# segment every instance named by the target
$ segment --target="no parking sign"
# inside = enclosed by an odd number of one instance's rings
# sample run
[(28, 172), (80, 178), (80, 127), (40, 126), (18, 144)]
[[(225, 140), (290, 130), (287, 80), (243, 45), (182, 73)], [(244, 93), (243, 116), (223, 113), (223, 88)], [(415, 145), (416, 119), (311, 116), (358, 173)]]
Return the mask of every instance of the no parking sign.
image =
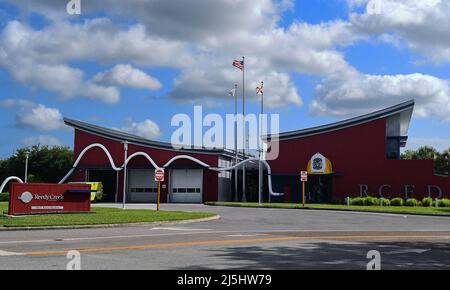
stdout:
[(158, 168), (159, 169), (155, 169), (155, 181), (158, 182), (164, 182), (164, 177), (165, 173), (164, 169)]
[(307, 182), (308, 180), (308, 172), (306, 171), (301, 171), (301, 181), (303, 182)]

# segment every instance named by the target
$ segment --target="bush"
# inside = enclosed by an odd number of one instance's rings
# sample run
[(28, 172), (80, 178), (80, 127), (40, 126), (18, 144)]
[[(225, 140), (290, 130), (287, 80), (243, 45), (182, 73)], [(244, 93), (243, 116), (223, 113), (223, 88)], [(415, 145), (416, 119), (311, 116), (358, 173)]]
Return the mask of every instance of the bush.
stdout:
[(442, 199), (438, 200), (438, 207), (450, 207), (450, 200), (448, 199)]
[(399, 198), (395, 198), (391, 200), (391, 206), (403, 206), (404, 202), (404, 200), (403, 199), (398, 197)]
[(389, 199), (385, 198), (381, 200), (383, 201), (382, 202), (383, 204), (381, 205), (386, 206), (390, 206), (391, 205), (391, 201)]
[(363, 202), (364, 206), (374, 206), (379, 204), (379, 199), (377, 198), (371, 197), (367, 197), (363, 199)]
[(408, 198), (405, 204), (406, 206), (413, 207), (417, 207), (418, 205), (418, 200), (414, 198), (410, 198), (409, 200)]
[(426, 197), (428, 198), (423, 198), (422, 202), (422, 206), (427, 207), (431, 207), (433, 204), (433, 199), (430, 197)]
[(351, 199), (351, 205), (360, 206), (364, 205), (364, 198), (356, 197), (358, 198)]
[(0, 193), (0, 202), (9, 201), (9, 193)]

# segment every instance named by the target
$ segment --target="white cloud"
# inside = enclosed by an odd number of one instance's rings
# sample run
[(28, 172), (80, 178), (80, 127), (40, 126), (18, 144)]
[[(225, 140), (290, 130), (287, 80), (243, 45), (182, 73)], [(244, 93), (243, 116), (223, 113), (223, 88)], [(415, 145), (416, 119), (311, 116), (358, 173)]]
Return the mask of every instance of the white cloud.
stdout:
[(131, 66), (131, 65), (120, 64), (115, 66), (110, 70), (100, 73), (99, 73), (94, 77), (94, 81), (97, 83), (110, 85), (115, 86), (120, 86), (133, 88), (138, 89), (158, 90), (162, 88), (162, 84), (155, 78), (138, 69)]
[(51, 146), (49, 147), (56, 146), (61, 146), (62, 142), (58, 139), (52, 136), (46, 135), (40, 135), (38, 136), (28, 137), (23, 140), (23, 144), (26, 146), (40, 145), (45, 146)]
[(313, 114), (320, 115), (347, 116), (352, 116), (366, 113), (415, 98), (416, 103), (415, 114), (420, 117), (432, 117), (448, 121), (450, 121), (450, 87), (447, 81), (428, 75), (419, 74), (401, 75), (364, 75), (355, 71), (347, 74), (338, 75), (328, 78), (316, 87), (316, 95), (314, 100), (310, 106), (310, 110)]
[(125, 124), (122, 127), (118, 128), (114, 128), (114, 129), (122, 131), (142, 137), (149, 139), (159, 138), (162, 134), (158, 125), (154, 121), (147, 119), (141, 122), (137, 122), (133, 121), (130, 117), (130, 119), (126, 120)]
[[(242, 73), (228, 63), (223, 64), (219, 63), (214, 65), (212, 63), (209, 67), (193, 68), (184, 71), (175, 81), (173, 90), (169, 95), (178, 101), (192, 103), (204, 103), (211, 106), (220, 106), (220, 100), (225, 101), (230, 101), (228, 92), (233, 86), (235, 82), (241, 86), (240, 80)], [(254, 69), (247, 71), (246, 76), (248, 80), (246, 83), (246, 99), (258, 99), (255, 89), (260, 83), (260, 81), (265, 81), (265, 104), (269, 107), (282, 107), (289, 104), (302, 105), (303, 101), (297, 91), (296, 87), (288, 74), (284, 73), (280, 73), (274, 70), (258, 68), (256, 61)], [(241, 96), (242, 87), (239, 87), (238, 95)], [(251, 60), (249, 63), (255, 62)]]
[[(19, 81), (29, 82), (57, 92), (66, 98), (72, 98), (89, 88), (91, 93), (84, 96), (114, 103), (121, 97), (115, 87), (92, 87), (96, 85), (117, 85), (125, 80), (114, 71), (97, 74), (97, 82), (83, 81), (83, 71), (67, 66), (68, 62), (88, 59), (103, 63), (128, 63), (145, 67), (164, 66), (181, 68), (181, 74), (175, 82), (175, 88), (168, 94), (179, 99), (189, 98), (206, 103), (216, 103), (215, 99), (240, 79), (239, 72), (224, 77), (224, 70), (232, 70), (230, 62), (239, 55), (246, 54), (248, 62), (247, 75), (258, 77), (253, 82), (265, 79), (268, 89), (273, 88), (272, 99), (266, 104), (279, 107), (303, 104), (289, 75), (294, 72), (323, 76), (349, 68), (342, 53), (335, 50), (335, 45), (351, 43), (354, 39), (347, 23), (339, 21), (318, 24), (296, 23), (285, 29), (277, 26), (282, 12), (292, 7), (292, 1), (253, 0), (215, 1), (210, 3), (201, 0), (168, 2), (159, 0), (126, 2), (112, 0), (108, 2), (94, 2), (87, 7), (88, 11), (101, 10), (116, 15), (118, 10), (122, 16), (135, 18), (140, 24), (118, 27), (106, 18), (95, 18), (79, 24), (72, 24), (57, 17), (51, 19), (51, 24), (40, 30), (34, 30), (17, 21), (9, 23), (3, 32), (4, 44), (3, 50), (9, 55), (20, 55), (28, 62), (16, 68), (11, 61), (4, 64)], [(43, 72), (40, 77), (25, 72), (35, 71), (36, 63), (51, 67), (54, 71), (60, 70), (58, 83), (50, 82)], [(26, 2), (18, 1), (22, 8), (36, 12), (38, 8), (46, 12), (53, 9), (55, 13), (60, 7), (51, 1), (34, 4), (32, 10)], [(199, 80), (199, 67), (205, 70), (208, 81)], [(248, 88), (254, 87), (254, 83), (248, 82)], [(210, 86), (196, 86), (199, 82)], [(218, 67), (220, 72), (214, 72)], [(142, 86), (141, 80), (138, 87)]]
[[(434, 61), (450, 61), (450, 28), (450, 18), (448, 14), (450, 10), (450, 1), (442, 0), (423, 0), (419, 1), (405, 0), (372, 0), (368, 1), (356, 1), (365, 4), (367, 8), (365, 13), (352, 13), (350, 18), (354, 31), (371, 35), (382, 35), (387, 34), (391, 37), (384, 37), (381, 39), (393, 39), (397, 43), (397, 38), (401, 40), (411, 49), (425, 55), (430, 59)], [(350, 2), (355, 2), (354, 0), (350, 0)]]
[[(10, 22), (0, 34), (0, 66), (6, 67), (17, 80), (55, 91), (64, 98), (84, 97), (114, 103), (121, 98), (116, 86), (145, 87), (149, 89), (158, 86), (142, 71), (137, 72), (131, 65), (144, 68), (162, 66), (179, 68), (181, 72), (168, 95), (175, 99), (196, 103), (219, 105), (218, 99), (227, 97), (227, 91), (236, 83), (240, 83), (240, 73), (231, 67), (231, 61), (243, 55), (247, 56), (247, 97), (256, 99), (253, 88), (263, 79), (266, 84), (267, 105), (271, 107), (302, 105), (303, 101), (292, 79), (292, 73), (302, 73), (326, 78), (317, 88), (311, 111), (316, 114), (352, 115), (414, 98), (418, 99), (416, 113), (421, 116), (433, 116), (448, 120), (448, 83), (432, 76), (420, 74), (384, 76), (364, 75), (347, 64), (343, 52), (336, 47), (350, 45), (357, 41), (374, 36), (399, 46), (403, 43), (434, 60), (450, 60), (450, 32), (449, 1), (430, 0), (422, 1), (400, 0), (347, 0), (350, 9), (366, 4), (366, 13), (352, 11), (348, 21), (337, 20), (315, 24), (294, 22), (285, 28), (279, 25), (282, 13), (293, 6), (293, 0), (219, 0), (215, 1), (193, 0), (171, 0), (90, 1), (83, 13), (89, 16), (101, 10), (105, 16), (122, 16), (129, 23), (133, 20), (139, 24), (116, 24), (106, 18), (95, 18), (79, 23), (70, 23), (61, 4), (56, 1), (33, 1), (17, 0), (13, 3), (30, 12), (39, 13), (50, 19), (50, 24), (37, 31), (17, 21)], [(96, 76), (96, 81), (84, 79), (84, 72), (67, 64), (87, 60), (103, 64), (127, 63), (130, 67), (117, 66)], [(122, 77), (127, 70), (133, 77)]]
[(22, 128), (27, 128), (38, 131), (51, 131), (61, 129), (63, 126), (63, 118), (59, 110), (55, 108), (49, 108), (41, 104), (34, 106), (27, 106), (22, 108), (16, 115), (16, 121), (18, 126)]
[[(17, 81), (57, 93), (63, 99), (69, 99), (80, 97), (98, 100), (108, 103), (117, 103), (120, 99), (120, 92), (116, 87), (109, 85), (101, 85), (90, 80), (85, 80), (84, 72), (80, 69), (69, 66), (67, 62), (83, 60), (94, 60), (98, 62), (116, 62), (121, 60), (155, 66), (165, 65), (177, 67), (187, 65), (190, 60), (189, 54), (184, 51), (184, 46), (178, 42), (170, 41), (157, 37), (150, 37), (146, 35), (145, 28), (141, 25), (135, 25), (126, 30), (120, 30), (114, 26), (110, 20), (102, 19), (94, 19), (81, 24), (71, 24), (64, 22), (54, 23), (40, 30), (36, 30), (18, 21), (9, 22), (5, 28), (0, 32), (0, 48), (4, 53), (0, 54), (0, 67), (6, 68)], [(147, 76), (142, 77), (138, 71), (131, 71), (133, 78), (129, 84), (150, 87), (157, 87), (159, 83)]]
[(28, 100), (23, 99), (7, 98), (8, 99), (4, 99), (0, 100), (0, 106), (8, 108), (18, 106), (23, 107), (28, 106), (32, 106), (34, 103)]

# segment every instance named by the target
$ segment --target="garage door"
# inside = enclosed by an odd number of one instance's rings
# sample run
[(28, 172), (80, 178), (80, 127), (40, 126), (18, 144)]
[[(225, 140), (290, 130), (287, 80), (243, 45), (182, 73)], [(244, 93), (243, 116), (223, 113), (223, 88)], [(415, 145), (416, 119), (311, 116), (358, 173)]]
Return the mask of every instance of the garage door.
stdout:
[(170, 202), (175, 203), (203, 203), (202, 192), (202, 185), (203, 169), (175, 169), (171, 171), (171, 177), (170, 181), (171, 185), (170, 196)]
[(136, 203), (157, 203), (157, 185), (154, 179), (154, 170), (140, 169), (132, 169), (128, 171), (128, 183), (127, 202)]

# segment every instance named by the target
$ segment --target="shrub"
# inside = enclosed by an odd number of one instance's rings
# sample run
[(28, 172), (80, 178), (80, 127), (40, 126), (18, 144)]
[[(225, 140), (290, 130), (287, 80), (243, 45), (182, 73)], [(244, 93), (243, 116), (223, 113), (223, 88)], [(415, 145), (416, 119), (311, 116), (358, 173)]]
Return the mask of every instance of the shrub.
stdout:
[(351, 199), (351, 205), (361, 206), (364, 205), (364, 199), (362, 198), (359, 197)]
[(438, 200), (438, 207), (450, 207), (450, 200), (448, 199), (442, 199)]
[(399, 198), (395, 198), (391, 200), (391, 206), (403, 206), (404, 202), (404, 200), (402, 198), (398, 197)]
[(426, 197), (428, 198), (423, 198), (422, 202), (422, 206), (427, 207), (431, 207), (433, 204), (433, 199), (430, 197)]
[(364, 197), (363, 204), (366, 206), (372, 206), (377, 205), (379, 204), (379, 200), (378, 198), (370, 197), (366, 197), (365, 199)]
[(0, 202), (9, 201), (9, 193), (0, 193)]
[(418, 200), (414, 198), (409, 198), (411, 199), (407, 199), (405, 205), (410, 207), (414, 207), (418, 206)]
[(382, 205), (385, 206), (390, 206), (391, 205), (391, 201), (389, 199), (385, 198), (383, 199), (382, 200)]

